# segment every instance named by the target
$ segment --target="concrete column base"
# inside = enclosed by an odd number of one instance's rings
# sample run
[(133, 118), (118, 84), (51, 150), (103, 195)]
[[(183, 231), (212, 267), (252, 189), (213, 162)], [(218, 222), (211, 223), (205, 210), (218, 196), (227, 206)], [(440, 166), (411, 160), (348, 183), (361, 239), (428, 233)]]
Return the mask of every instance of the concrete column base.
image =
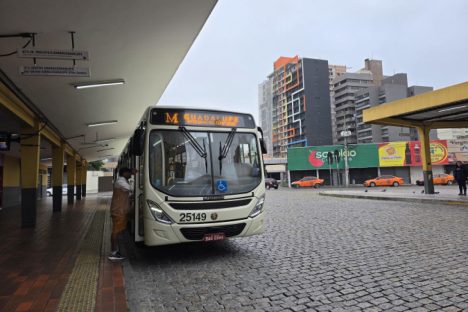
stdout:
[(76, 185), (76, 198), (77, 200), (81, 200), (82, 196), (82, 194), (81, 185)]
[(53, 212), (60, 212), (62, 209), (62, 196), (63, 198), (62, 190), (62, 186), (53, 186)]
[(37, 207), (37, 188), (23, 188), (21, 191), (21, 196), (22, 200), (21, 205), (21, 228), (31, 228), (35, 227), (36, 223)]
[(425, 194), (434, 194), (433, 174), (432, 171), (432, 170), (428, 171), (423, 171), (424, 181), (424, 188)]
[(74, 204), (74, 200), (75, 186), (73, 185), (68, 185), (67, 188), (67, 192), (68, 204)]
[(82, 197), (86, 197), (86, 184), (84, 184), (81, 186), (82, 196)]

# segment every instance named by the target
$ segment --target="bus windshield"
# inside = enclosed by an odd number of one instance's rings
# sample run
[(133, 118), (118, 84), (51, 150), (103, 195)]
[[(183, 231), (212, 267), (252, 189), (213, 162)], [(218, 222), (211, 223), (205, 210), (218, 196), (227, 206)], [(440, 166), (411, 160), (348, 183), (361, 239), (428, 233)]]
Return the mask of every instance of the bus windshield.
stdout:
[(193, 197), (215, 195), (229, 195), (250, 192), (261, 183), (260, 155), (257, 146), (257, 139), (254, 133), (239, 133), (234, 130), (230, 132), (214, 132), (171, 130), (154, 130), (150, 133), (149, 146), (149, 161), (150, 179), (152, 186), (170, 196), (185, 197)]

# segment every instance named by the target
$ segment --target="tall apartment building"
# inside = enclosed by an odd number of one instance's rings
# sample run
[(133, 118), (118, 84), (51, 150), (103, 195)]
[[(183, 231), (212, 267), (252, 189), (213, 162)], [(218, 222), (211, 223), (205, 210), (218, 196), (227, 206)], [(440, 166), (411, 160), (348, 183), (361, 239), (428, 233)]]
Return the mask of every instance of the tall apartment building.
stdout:
[(335, 123), (335, 127), (333, 130), (335, 139), (334, 144), (343, 144), (345, 140), (341, 135), (341, 131), (351, 131), (351, 136), (347, 137), (346, 139), (348, 143), (353, 144), (357, 143), (356, 107), (354, 93), (373, 85), (380, 86), (383, 76), (382, 60), (364, 59), (364, 67), (355, 73), (346, 73), (338, 77), (334, 81), (334, 89)]
[(345, 73), (334, 80), (334, 101), (335, 109), (336, 127), (334, 130), (337, 144), (344, 144), (344, 138), (339, 134), (343, 131), (351, 131), (351, 136), (347, 138), (347, 142), (351, 144), (357, 143), (356, 126), (355, 96), (355, 92), (366, 88), (373, 85), (372, 73)]
[(407, 74), (403, 73), (399, 73), (392, 76), (381, 79), (380, 85), (374, 85), (356, 92), (355, 94), (357, 137), (357, 143), (385, 142), (396, 141), (418, 140), (418, 135), (416, 130), (412, 128), (403, 127), (385, 126), (363, 123), (363, 110), (375, 106), (422, 93), (431, 91), (433, 87), (413, 86), (408, 88)]
[(336, 123), (335, 101), (334, 100), (334, 80), (338, 77), (345, 73), (346, 73), (346, 66), (344, 65), (329, 65), (329, 89), (330, 93), (331, 109), (331, 118), (332, 134), (332, 138), (333, 144), (337, 144)]
[(359, 71), (362, 72), (369, 72), (372, 74), (374, 85), (380, 85), (382, 80), (383, 79), (384, 79), (382, 62), (381, 60), (365, 59), (364, 62), (365, 67)]
[(263, 135), (264, 139), (267, 149), (267, 156), (273, 156), (272, 131), (272, 118), (273, 120), (272, 112), (273, 106), (272, 99), (272, 82), (269, 78), (264, 81), (258, 87), (259, 118), (259, 124), (263, 131)]
[[(273, 63), (274, 71), (269, 75), (266, 81), (259, 85), (259, 98), (260, 120), (262, 128), (267, 129), (271, 126), (271, 140), (273, 157), (287, 157), (287, 147), (300, 147), (312, 145), (325, 145), (332, 144), (329, 75), (328, 61), (322, 60), (296, 57), (280, 57)], [(269, 109), (270, 101), (263, 96), (268, 97), (269, 84), (271, 84), (271, 119), (269, 115)]]

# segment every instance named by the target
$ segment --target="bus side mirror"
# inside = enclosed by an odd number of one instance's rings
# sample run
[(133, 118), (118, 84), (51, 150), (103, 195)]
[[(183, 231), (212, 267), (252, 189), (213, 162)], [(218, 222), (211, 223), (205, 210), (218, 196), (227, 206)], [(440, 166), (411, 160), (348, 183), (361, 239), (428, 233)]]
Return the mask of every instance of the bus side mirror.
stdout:
[(262, 154), (267, 154), (267, 150), (265, 142), (263, 136), (263, 129), (262, 131), (261, 127), (257, 127), (257, 129), (260, 133), (261, 134), (261, 138), (259, 139), (260, 143), (260, 146)]
[(144, 129), (140, 128), (139, 128), (137, 129), (136, 129), (130, 143), (131, 145), (131, 150), (132, 148), (131, 154), (132, 154), (136, 156), (142, 156), (144, 151), (144, 145), (145, 133)]
[(262, 153), (263, 154), (267, 154), (267, 150), (266, 145), (262, 137), (260, 140), (260, 146)]

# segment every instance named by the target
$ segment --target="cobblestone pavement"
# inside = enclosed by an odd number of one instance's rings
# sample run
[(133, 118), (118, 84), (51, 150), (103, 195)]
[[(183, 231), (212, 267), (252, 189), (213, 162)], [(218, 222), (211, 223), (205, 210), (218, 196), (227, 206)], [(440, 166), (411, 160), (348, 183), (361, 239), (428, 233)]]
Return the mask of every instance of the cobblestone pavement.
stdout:
[(178, 245), (159, 248), (136, 249), (129, 241), (124, 242), (130, 259), (123, 264), (128, 302), (131, 311), (425, 311), (468, 311), (468, 208), (463, 206), (439, 206), (398, 202), (332, 198), (317, 195), (318, 191), (313, 189), (297, 190), (280, 189), (267, 191), (266, 232), (260, 236), (234, 239), (219, 243)]

